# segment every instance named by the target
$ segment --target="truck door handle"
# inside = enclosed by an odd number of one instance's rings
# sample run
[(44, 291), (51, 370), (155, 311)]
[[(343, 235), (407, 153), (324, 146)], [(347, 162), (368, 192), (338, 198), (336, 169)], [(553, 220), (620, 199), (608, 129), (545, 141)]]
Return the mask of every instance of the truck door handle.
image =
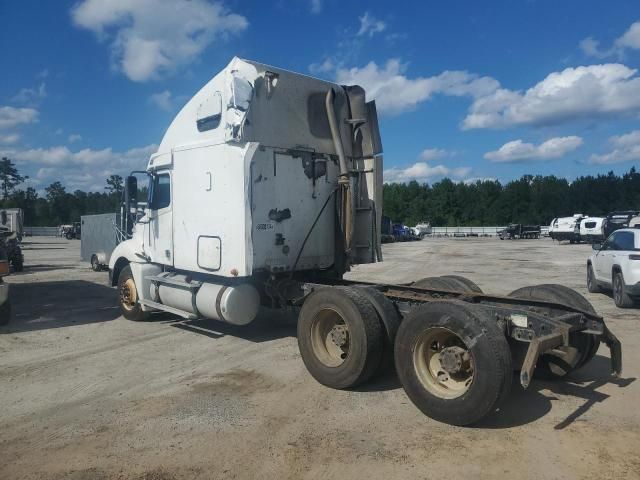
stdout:
[(208, 177), (208, 186), (206, 190), (207, 191), (211, 191), (212, 189), (212, 176), (211, 172), (206, 172), (206, 173)]

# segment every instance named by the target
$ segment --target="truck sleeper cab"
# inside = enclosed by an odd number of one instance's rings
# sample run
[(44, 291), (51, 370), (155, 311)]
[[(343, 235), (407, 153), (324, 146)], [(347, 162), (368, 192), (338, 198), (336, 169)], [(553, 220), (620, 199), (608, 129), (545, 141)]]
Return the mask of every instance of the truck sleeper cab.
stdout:
[(338, 85), (236, 57), (183, 107), (165, 134), (157, 153), (151, 156), (146, 172), (150, 179), (149, 203), (142, 217), (137, 210), (137, 184), (133, 176), (126, 180), (123, 216), (135, 220), (130, 239), (118, 244), (109, 262), (111, 284), (117, 287), (122, 315), (139, 321), (155, 311), (169, 312), (190, 320), (201, 317), (242, 325), (252, 322), (261, 307), (299, 307), (298, 342), (303, 362), (316, 381), (333, 388), (349, 388), (369, 380), (392, 354), (406, 393), (424, 413), (438, 420), (460, 425), (473, 423), (494, 411), (509, 391), (513, 369), (521, 370), (521, 384), (527, 386), (536, 367), (560, 377), (590, 361), (602, 339), (612, 348), (612, 371), (620, 373), (620, 345), (585, 299), (561, 286), (514, 292), (510, 297), (486, 296), (472, 281), (458, 276), (427, 278), (412, 285), (379, 285), (344, 281), (343, 273), (360, 264), (381, 261), (382, 153), (375, 103), (367, 100), (362, 87)]

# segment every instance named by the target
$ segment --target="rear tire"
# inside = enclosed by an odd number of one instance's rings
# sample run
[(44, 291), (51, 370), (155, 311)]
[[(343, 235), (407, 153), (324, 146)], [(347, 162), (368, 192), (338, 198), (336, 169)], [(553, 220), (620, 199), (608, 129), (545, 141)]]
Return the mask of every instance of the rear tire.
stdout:
[(630, 308), (634, 306), (634, 302), (633, 298), (629, 296), (626, 292), (626, 287), (623, 276), (622, 272), (614, 272), (613, 277), (613, 294), (615, 305), (620, 308)]
[(475, 423), (497, 409), (502, 401), (507, 397), (512, 381), (512, 366), (510, 349), (504, 334), (492, 317), (476, 306), (454, 300), (450, 301), (436, 301), (416, 307), (407, 314), (399, 329), (395, 344), (395, 360), (397, 373), (405, 391), (413, 403), (427, 416), (444, 423), (463, 426)]
[(93, 254), (91, 258), (91, 267), (94, 272), (100, 271), (101, 268), (99, 263), (97, 255)]
[(312, 292), (303, 303), (298, 320), (297, 335), (300, 354), (309, 373), (320, 383), (331, 388), (342, 389), (354, 387), (370, 379), (380, 365), (383, 350), (384, 338), (383, 328), (374, 307), (364, 294), (354, 287), (325, 287)]
[(383, 327), (383, 349), (381, 361), (377, 373), (385, 373), (394, 366), (393, 357), (394, 342), (401, 321), (401, 317), (393, 302), (386, 297), (374, 287), (362, 286), (355, 286), (355, 288), (365, 296), (375, 309), (382, 327)]
[(128, 265), (122, 269), (118, 278), (118, 288), (120, 313), (127, 319), (134, 321), (143, 321), (149, 319), (149, 312), (143, 311), (139, 299), (136, 285), (132, 274), (131, 267)]
[(476, 283), (465, 277), (456, 275), (447, 275), (439, 277), (446, 279), (451, 280), (460, 285), (464, 288), (464, 291), (480, 293), (484, 293), (481, 289)]
[(443, 277), (427, 277), (412, 283), (412, 286), (428, 289), (443, 290), (449, 290), (454, 291), (460, 289), (460, 283), (451, 280)]
[[(545, 354), (540, 357), (535, 370), (539, 378), (552, 379), (562, 378), (572, 371), (580, 368), (593, 359), (600, 345), (600, 339), (594, 335), (577, 332), (572, 332), (570, 336), (570, 345), (580, 352), (574, 366), (570, 366), (558, 360), (558, 357), (551, 354)], [(563, 285), (553, 284), (543, 284), (541, 285), (520, 288), (510, 293), (508, 297), (514, 297), (534, 300), (554, 302), (567, 305), (590, 313), (597, 314), (589, 301), (576, 291)]]

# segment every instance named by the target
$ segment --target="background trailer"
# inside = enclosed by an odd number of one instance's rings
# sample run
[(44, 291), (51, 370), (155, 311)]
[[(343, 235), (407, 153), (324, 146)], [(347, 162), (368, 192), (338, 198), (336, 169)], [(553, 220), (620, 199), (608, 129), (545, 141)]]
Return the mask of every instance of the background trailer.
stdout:
[(82, 231), (81, 244), (81, 259), (90, 262), (93, 269), (97, 271), (107, 266), (112, 252), (119, 242), (116, 225), (119, 225), (119, 214), (113, 213), (106, 214), (86, 215), (81, 217), (81, 227)]

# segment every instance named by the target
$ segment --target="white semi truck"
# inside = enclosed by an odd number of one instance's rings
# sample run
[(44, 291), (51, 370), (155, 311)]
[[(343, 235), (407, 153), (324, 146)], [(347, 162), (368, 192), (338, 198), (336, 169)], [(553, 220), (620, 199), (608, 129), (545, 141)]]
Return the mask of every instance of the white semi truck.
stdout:
[(560, 377), (592, 360), (602, 339), (610, 348), (613, 374), (621, 373), (621, 345), (583, 296), (561, 285), (543, 285), (518, 289), (508, 296), (485, 295), (472, 281), (458, 276), (430, 277), (411, 284), (394, 285), (347, 281), (342, 275), (356, 265), (381, 261), (380, 232), (382, 205), (382, 151), (375, 105), (360, 87), (339, 85), (254, 62), (236, 58), (197, 93), (176, 116), (144, 173), (150, 179), (149, 200), (143, 214), (138, 210), (136, 176), (127, 177), (125, 195), (131, 238), (116, 246), (109, 263), (111, 285), (118, 288), (121, 313), (130, 320), (140, 320), (159, 310), (190, 319), (203, 317), (239, 325), (253, 321), (261, 307), (276, 308), (300, 307), (297, 334), (301, 357), (312, 376), (327, 387), (347, 389), (370, 380), (391, 357), (407, 395), (426, 415), (458, 426), (475, 423), (498, 408), (510, 390), (513, 369), (520, 371), (520, 382), (527, 387), (534, 371)]

